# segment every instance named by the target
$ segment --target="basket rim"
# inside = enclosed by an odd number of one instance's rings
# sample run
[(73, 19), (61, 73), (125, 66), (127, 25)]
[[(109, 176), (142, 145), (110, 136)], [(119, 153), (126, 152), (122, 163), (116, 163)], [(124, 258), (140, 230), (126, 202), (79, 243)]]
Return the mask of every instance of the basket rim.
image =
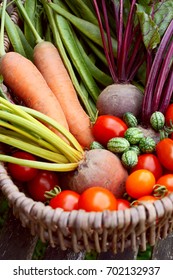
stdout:
[[(19, 187), (15, 184), (10, 176), (3, 163), (0, 163), (0, 188), (7, 198), (9, 198), (9, 202), (14, 203), (16, 198), (17, 199), (23, 197), (28, 203), (32, 203), (32, 205), (31, 209), (36, 205), (38, 205), (49, 209), (51, 208), (53, 212), (57, 213), (57, 209), (60, 209), (61, 212), (69, 213), (74, 212), (74, 213), (78, 212), (85, 213), (88, 215), (88, 213), (91, 213), (86, 211), (82, 209), (69, 211), (65, 211), (61, 208), (58, 208), (54, 209), (48, 205), (46, 205), (42, 202), (40, 201), (36, 201), (30, 197), (25, 194), (24, 192), (20, 191)], [(158, 212), (158, 204), (163, 203), (164, 206), (167, 205), (166, 209), (168, 210), (166, 211), (173, 210), (170, 208), (169, 210), (170, 205), (166, 203), (169, 199), (173, 204), (173, 192), (167, 196), (155, 201), (151, 203), (150, 202), (144, 203), (141, 202), (139, 205), (134, 205), (135, 209), (144, 208), (147, 210), (148, 209), (147, 205), (153, 205), (161, 218), (163, 214)], [(101, 212), (102, 213), (106, 213), (106, 215), (109, 213), (125, 212), (134, 211), (131, 209), (134, 209), (132, 206), (131, 208), (122, 210), (105, 210)], [(92, 213), (98, 214), (99, 214), (100, 217), (100, 212), (92, 211)], [(5, 184), (2, 182), (6, 180), (8, 180), (8, 185), (6, 182)], [(14, 198), (13, 195), (16, 194), (20, 194)]]
[(173, 192), (168, 196), (153, 202), (139, 205), (125, 210), (111, 211), (107, 210), (100, 212), (87, 212), (84, 210), (74, 210), (67, 212), (60, 208), (55, 209), (39, 201), (35, 201), (19, 190), (15, 183), (11, 179), (3, 163), (0, 163), (0, 189), (7, 199), (10, 207), (12, 207), (14, 216), (19, 219), (23, 227), (29, 228), (32, 235), (40, 237), (41, 241), (45, 243), (48, 241), (51, 247), (59, 246), (61, 250), (71, 249), (76, 253), (86, 250), (87, 253), (94, 249), (98, 253), (110, 250), (116, 254), (120, 249), (122, 253), (126, 247), (131, 247), (133, 251), (138, 250), (139, 245), (144, 252), (148, 243), (153, 247), (158, 239), (165, 238), (173, 229)]

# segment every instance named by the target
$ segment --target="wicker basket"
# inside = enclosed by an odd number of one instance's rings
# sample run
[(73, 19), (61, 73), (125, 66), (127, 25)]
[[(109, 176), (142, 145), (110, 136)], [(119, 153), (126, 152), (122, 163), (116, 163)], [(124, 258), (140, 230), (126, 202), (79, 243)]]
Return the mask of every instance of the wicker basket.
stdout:
[[(43, 203), (35, 201), (23, 194), (10, 178), (4, 165), (0, 163), (0, 189), (6, 197), (13, 210), (15, 217), (19, 218), (23, 226), (29, 228), (32, 235), (38, 235), (43, 242), (48, 241), (52, 247), (59, 246), (63, 251), (70, 247), (75, 253), (82, 250), (91, 251), (93, 248), (97, 253), (111, 251), (115, 254), (119, 249), (123, 252), (126, 246), (136, 251), (140, 245), (140, 250), (146, 250), (146, 245), (149, 244), (153, 246), (159, 238), (165, 238), (173, 229), (173, 194), (166, 197), (153, 203), (149, 203), (133, 207), (129, 209), (118, 211), (90, 212), (88, 213), (82, 210), (76, 211), (66, 212), (61, 209), (53, 209), (49, 206), (45, 206)], [(11, 17), (15, 22), (19, 19), (15, 10), (11, 12)], [(10, 45), (6, 36), (5, 45), (7, 51)]]
[(30, 228), (31, 234), (34, 235), (38, 235), (43, 242), (48, 241), (52, 247), (59, 246), (63, 250), (71, 248), (75, 253), (85, 249), (88, 253), (92, 249), (99, 253), (102, 252), (111, 251), (115, 253), (119, 250), (123, 251), (127, 247), (131, 247), (132, 250), (136, 251), (139, 245), (141, 250), (146, 250), (146, 245), (149, 244), (153, 246), (159, 238), (165, 238), (173, 229), (173, 194), (160, 200), (150, 203), (133, 207), (129, 209), (116, 211), (90, 212), (86, 212), (82, 210), (76, 211), (66, 212), (59, 208), (54, 210), (49, 205), (45, 206), (42, 202), (37, 202), (25, 196), (13, 182), (7, 173), (6, 169), (1, 163), (0, 168), (0, 187), (2, 191), (7, 198), (9, 205), (13, 208), (13, 212), (16, 217), (19, 218), (23, 226)]

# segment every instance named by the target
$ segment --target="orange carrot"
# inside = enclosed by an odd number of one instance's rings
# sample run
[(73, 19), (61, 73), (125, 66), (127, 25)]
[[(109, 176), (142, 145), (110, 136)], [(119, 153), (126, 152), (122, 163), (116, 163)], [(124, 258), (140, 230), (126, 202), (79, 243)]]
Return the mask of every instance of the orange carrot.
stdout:
[(22, 0), (14, 0), (21, 14), (33, 33), (36, 41), (36, 45), (34, 49), (34, 63), (41, 73), (52, 91), (59, 102), (64, 113), (69, 126), (69, 130), (83, 147), (88, 147), (94, 139), (93, 138), (90, 119), (80, 103), (76, 92), (67, 70), (62, 60), (56, 47), (50, 42), (43, 41), (27, 14), (21, 1)]
[[(47, 84), (45, 80), (42, 75), (34, 64), (30, 60), (26, 58), (22, 55), (18, 53), (13, 51), (6, 53), (4, 45), (5, 13), (6, 15), (7, 0), (3, 0), (1, 17), (0, 36), (0, 73), (3, 77), (4, 84), (12, 90), (12, 91), (25, 105), (50, 117), (56, 121), (68, 130), (69, 130), (66, 118), (62, 109), (57, 99)], [(63, 138), (65, 137), (56, 130), (52, 128), (56, 133)]]
[(70, 131), (75, 137), (81, 145), (85, 147), (89, 147), (89, 146), (94, 139), (93, 138), (91, 124), (89, 117), (81, 105), (77, 96), (77, 94), (67, 71), (57, 49), (52, 43), (48, 42), (40, 42), (35, 46), (34, 51), (34, 62), (35, 64), (42, 74), (50, 88), (57, 98), (63, 110), (67, 120), (69, 127)]
[(19, 99), (23, 101), (26, 106), (34, 109), (41, 112), (57, 121), (61, 125), (68, 129), (68, 125), (63, 111), (57, 99), (47, 84), (42, 75), (37, 68), (32, 62), (21, 55), (14, 52), (10, 52), (3, 55), (0, 60), (0, 76), (2, 74), (5, 85), (10, 88)]

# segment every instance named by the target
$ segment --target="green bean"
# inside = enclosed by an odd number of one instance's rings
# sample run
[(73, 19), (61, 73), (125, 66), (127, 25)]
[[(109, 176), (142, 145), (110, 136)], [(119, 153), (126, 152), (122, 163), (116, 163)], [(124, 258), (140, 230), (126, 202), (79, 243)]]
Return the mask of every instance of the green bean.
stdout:
[(37, 31), (41, 38), (42, 37), (43, 39), (44, 33), (44, 26), (45, 28), (44, 24), (45, 22), (44, 15), (44, 10), (42, 5), (38, 3), (41, 1), (37, 0), (37, 4), (35, 14), (35, 27)]
[(87, 91), (85, 86), (84, 85), (82, 81), (80, 84), (80, 86), (81, 90), (88, 100), (89, 105), (90, 103), (90, 108), (91, 106), (93, 113), (94, 111), (94, 116), (92, 117), (91, 122), (95, 123), (97, 115), (97, 111), (96, 104), (93, 100), (88, 94), (88, 91)]
[(84, 2), (80, 0), (76, 0), (72, 2), (71, 0), (65, 0), (65, 1), (69, 6), (73, 12), (74, 12), (76, 16), (82, 17), (84, 19), (96, 25), (98, 25), (98, 21), (96, 15), (91, 10)]
[(74, 38), (74, 32), (71, 31), (70, 25), (66, 19), (61, 16), (58, 16), (57, 19), (58, 26), (61, 37), (66, 48), (70, 56), (70, 57), (78, 72), (85, 85), (93, 99), (96, 103), (96, 101), (100, 92), (100, 90), (94, 80), (85, 62), (84, 58), (83, 58)]
[[(34, 25), (35, 25), (35, 15), (37, 0), (25, 0), (24, 3), (24, 7), (28, 16), (31, 20)], [(27, 22), (24, 21), (23, 23), (24, 25), (24, 34), (27, 40), (32, 47), (36, 46), (35, 45), (35, 40), (34, 36), (31, 31), (29, 26), (28, 26)]]
[(44, 41), (39, 34), (36, 29), (34, 25), (30, 19), (30, 18), (26, 12), (21, 0), (14, 0), (21, 14), (23, 15), (24, 19), (24, 20), (28, 25), (30, 29), (30, 30), (34, 36), (35, 40), (35, 44), (39, 43)]
[[(24, 49), (19, 35), (17, 30), (16, 25), (11, 19), (7, 12), (5, 14), (5, 28), (10, 41), (13, 47), (14, 51), (19, 53), (24, 56), (27, 57), (26, 53)], [(0, 8), (0, 18), (1, 16), (2, 8), (1, 10)]]
[(93, 0), (82, 0), (83, 3), (93, 12), (95, 12), (93, 4)]
[[(101, 37), (100, 30), (98, 26), (90, 22), (77, 17), (68, 12), (64, 9), (59, 6), (59, 5), (52, 3), (48, 3), (49, 7), (50, 7), (57, 13), (61, 15), (71, 22), (77, 29), (95, 43), (102, 47), (103, 47), (103, 45)], [(112, 39), (112, 44), (114, 53), (116, 56), (117, 50), (117, 43), (115, 39), (113, 37)]]
[(93, 62), (90, 58), (90, 57), (85, 51), (82, 45), (75, 34), (74, 35), (75, 40), (76, 38), (76, 42), (81, 53), (84, 59), (87, 66), (87, 67), (92, 75), (98, 82), (104, 86), (107, 86), (113, 83), (112, 77), (108, 75), (104, 72), (99, 69)]
[(82, 36), (82, 37), (87, 44), (93, 52), (95, 55), (96, 53), (96, 55), (105, 66), (108, 67), (107, 61), (104, 53), (102, 50), (103, 49), (97, 48), (99, 47), (88, 38), (86, 36)]
[(46, 28), (45, 36), (45, 40), (51, 42), (53, 42), (53, 37), (51, 29), (49, 25), (49, 23)]
[[(69, 11), (68, 7), (64, 2), (63, 0), (53, 0), (52, 2), (55, 4), (57, 4), (64, 9), (68, 11)], [(74, 2), (73, 0), (73, 4), (74, 6)]]
[(23, 48), (25, 49), (26, 57), (32, 61), (33, 59), (33, 49), (29, 43), (26, 39), (26, 38), (23, 32), (17, 24), (16, 27), (16, 28), (22, 44)]

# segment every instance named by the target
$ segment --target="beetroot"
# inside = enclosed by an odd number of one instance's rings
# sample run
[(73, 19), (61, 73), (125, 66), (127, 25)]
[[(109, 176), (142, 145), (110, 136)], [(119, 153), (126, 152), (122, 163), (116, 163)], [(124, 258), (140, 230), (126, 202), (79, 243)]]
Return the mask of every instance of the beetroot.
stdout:
[(82, 193), (86, 189), (90, 187), (96, 186), (100, 186), (105, 188), (109, 190), (118, 198), (122, 197), (125, 191), (125, 182), (128, 176), (127, 170), (123, 166), (120, 160), (116, 155), (109, 151), (105, 149), (93, 149), (95, 150), (86, 151), (85, 155), (83, 159), (79, 164), (78, 168), (74, 171), (66, 173), (62, 173), (61, 177), (60, 184), (62, 188), (71, 188), (69, 189), (79, 192), (77, 193)]
[(141, 111), (143, 99), (143, 95), (141, 91), (135, 86), (131, 84), (112, 84), (104, 89), (100, 94), (98, 98), (96, 106), (98, 110), (99, 115), (113, 115), (122, 118), (124, 113), (129, 112), (130, 112), (137, 117), (138, 117)]

